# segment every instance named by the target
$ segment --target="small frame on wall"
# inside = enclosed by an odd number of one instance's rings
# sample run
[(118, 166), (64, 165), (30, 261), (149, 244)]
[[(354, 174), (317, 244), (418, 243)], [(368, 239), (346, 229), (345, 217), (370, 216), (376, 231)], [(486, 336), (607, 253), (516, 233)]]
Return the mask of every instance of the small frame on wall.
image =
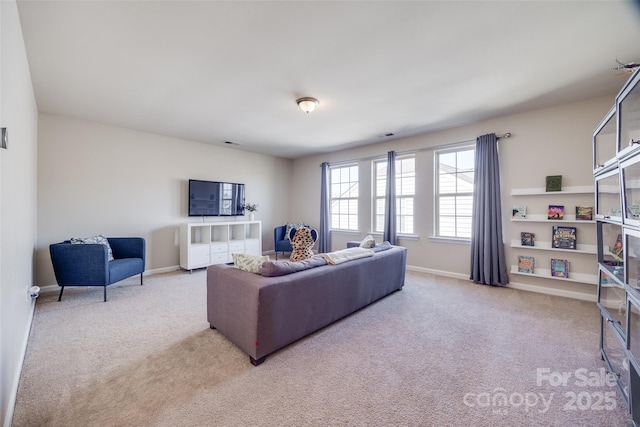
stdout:
[(8, 131), (6, 127), (2, 127), (1, 130), (0, 148), (7, 149), (8, 143)]

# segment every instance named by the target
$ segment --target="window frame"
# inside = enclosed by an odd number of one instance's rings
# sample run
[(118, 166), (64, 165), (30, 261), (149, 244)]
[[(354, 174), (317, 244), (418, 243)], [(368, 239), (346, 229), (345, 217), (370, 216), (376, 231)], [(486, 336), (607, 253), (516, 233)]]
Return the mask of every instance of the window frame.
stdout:
[[(416, 157), (413, 153), (396, 157), (396, 219), (397, 235), (415, 236), (415, 212), (416, 190)], [(382, 229), (377, 229), (378, 221), (380, 214), (378, 214), (378, 203), (381, 199), (384, 202), (386, 195), (386, 173), (383, 180), (378, 180), (378, 164), (386, 164), (387, 159), (379, 159), (372, 162), (373, 167), (372, 188), (372, 224), (371, 228), (374, 233), (384, 233), (384, 224), (382, 224)], [(398, 195), (398, 187), (399, 178), (402, 179), (402, 168), (397, 164), (410, 158), (413, 162), (413, 193), (409, 195), (404, 194)], [(403, 213), (403, 205), (402, 200), (411, 200), (411, 215)], [(411, 217), (411, 230), (403, 229), (401, 227), (403, 223), (402, 217)], [(383, 182), (382, 195), (378, 196), (379, 183)], [(384, 211), (382, 217), (384, 223)]]
[[(360, 193), (359, 188), (360, 184), (359, 173), (359, 163), (349, 163), (329, 167), (329, 229), (333, 231), (350, 232), (359, 231), (359, 199)], [(341, 196), (343, 197), (334, 197), (334, 185), (338, 185), (341, 187), (344, 185), (351, 185), (356, 184), (355, 197), (352, 193), (354, 188), (349, 188), (346, 190), (350, 193), (347, 197)], [(347, 226), (353, 221), (355, 221), (355, 228), (345, 228), (338, 226), (334, 226), (334, 216), (347, 216)], [(343, 181), (341, 176), (340, 182), (334, 183), (334, 171), (349, 169), (349, 181)], [(339, 211), (335, 214), (334, 209), (337, 201), (338, 206), (346, 206), (346, 212)], [(337, 225), (342, 225), (340, 218)], [(355, 206), (355, 214), (351, 209)], [(353, 180), (353, 173), (355, 176), (355, 180)], [(353, 170), (355, 167), (355, 173)]]
[[(471, 224), (469, 227), (469, 235), (460, 235), (458, 228), (458, 217), (468, 218), (471, 223), (473, 216), (473, 195), (476, 182), (472, 182), (472, 187), (471, 191), (457, 191), (457, 182), (456, 185), (456, 191), (451, 193), (440, 193), (440, 182), (441, 178), (440, 167), (440, 155), (456, 153), (456, 174), (461, 173), (467, 173), (471, 172), (473, 177), (475, 174), (475, 144), (467, 144), (456, 147), (438, 150), (434, 150), (434, 238), (438, 239), (455, 241), (470, 242), (471, 238)], [(441, 213), (440, 215), (441, 199), (443, 197), (454, 197), (454, 222), (454, 236), (441, 234)], [(467, 169), (460, 171), (457, 170), (457, 154), (466, 151), (471, 151), (473, 154), (474, 162), (471, 170)], [(458, 214), (458, 207), (456, 197), (471, 197), (471, 205), (469, 215), (462, 215)]]

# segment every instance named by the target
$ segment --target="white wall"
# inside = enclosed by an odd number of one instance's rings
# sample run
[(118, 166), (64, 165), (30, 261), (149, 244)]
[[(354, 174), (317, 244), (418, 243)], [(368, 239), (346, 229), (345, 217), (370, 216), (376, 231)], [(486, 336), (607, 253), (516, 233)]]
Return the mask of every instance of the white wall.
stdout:
[(28, 296), (28, 289), (33, 285), (34, 255), (36, 238), (37, 178), (37, 110), (15, 1), (2, 0), (0, 6), (0, 126), (8, 128), (9, 136), (8, 150), (0, 149), (0, 419), (5, 426), (10, 425), (15, 398), (32, 316), (34, 303)]
[[(369, 146), (294, 160), (293, 173), (293, 192), (296, 196), (296, 202), (292, 207), (292, 215), (317, 226), (319, 222), (319, 200), (320, 164), (325, 161), (334, 162), (378, 156), (384, 158), (389, 150), (400, 152), (471, 140), (482, 134), (511, 132), (513, 136), (500, 142), (500, 161), (502, 185), (502, 206), (507, 262), (513, 265), (521, 252), (508, 246), (511, 239), (522, 231), (510, 222), (510, 212), (513, 204), (526, 203), (530, 212), (546, 213), (547, 204), (565, 204), (569, 214), (576, 204), (594, 205), (593, 194), (564, 200), (554, 198), (520, 199), (510, 196), (511, 188), (544, 187), (546, 175), (563, 175), (563, 186), (593, 186), (592, 163), (592, 132), (612, 106), (616, 93), (608, 97), (515, 115), (409, 138), (398, 139)], [(417, 182), (415, 231), (417, 239), (400, 239), (398, 243), (408, 248), (408, 264), (425, 270), (449, 273), (459, 277), (469, 277), (469, 245), (430, 239), (434, 232), (433, 196), (434, 182), (434, 164), (433, 149), (416, 153), (416, 178)], [(359, 234), (332, 232), (332, 250), (343, 248), (346, 241), (360, 239), (371, 230), (371, 205), (367, 196), (371, 193), (371, 160), (360, 162), (360, 202)], [(528, 289), (529, 285), (542, 287), (545, 292), (591, 299), (595, 296), (596, 286), (511, 275), (513, 285)], [(576, 256), (571, 266), (573, 270), (596, 275), (597, 267), (595, 255)], [(595, 244), (595, 225), (579, 235), (580, 242)], [(547, 264), (551, 253), (534, 253), (541, 266)], [(550, 236), (543, 239), (550, 242)], [(544, 229), (541, 234), (551, 231)]]
[[(49, 244), (75, 237), (103, 234), (110, 236), (143, 236), (147, 243), (147, 270), (175, 269), (179, 264), (178, 228), (180, 223), (203, 221), (187, 216), (188, 178), (245, 183), (246, 201), (260, 204), (255, 218), (263, 222), (263, 251), (273, 250), (273, 228), (288, 219), (292, 160), (240, 151), (235, 149), (210, 145), (47, 114), (40, 114), (39, 122), (38, 167), (38, 229), (36, 282), (41, 286), (56, 284), (48, 250)], [(207, 217), (212, 221), (227, 221), (228, 217)]]

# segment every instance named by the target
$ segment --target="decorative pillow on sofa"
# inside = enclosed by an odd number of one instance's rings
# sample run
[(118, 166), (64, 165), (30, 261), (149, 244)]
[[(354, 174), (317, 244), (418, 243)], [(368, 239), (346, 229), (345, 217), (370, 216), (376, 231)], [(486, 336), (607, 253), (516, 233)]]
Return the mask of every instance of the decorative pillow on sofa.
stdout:
[(290, 231), (293, 229), (295, 229), (306, 226), (302, 223), (287, 223), (286, 226), (285, 235), (285, 239), (287, 240), (291, 240)]
[(312, 248), (317, 240), (318, 234), (316, 230), (312, 230), (307, 227), (303, 227), (296, 229), (295, 234), (291, 240), (291, 245), (293, 249), (289, 260), (293, 262), (300, 261), (313, 257), (314, 254)]
[(71, 238), (70, 240), (71, 244), (102, 244), (107, 247), (108, 257), (108, 261), (114, 260), (112, 250), (106, 237), (102, 234), (100, 235), (83, 238)]
[(374, 238), (370, 235), (367, 235), (362, 241), (359, 246), (360, 247), (369, 249), (374, 247), (375, 246), (375, 242)]
[(269, 261), (269, 256), (259, 256), (237, 253), (232, 254), (233, 261), (236, 267), (241, 270), (252, 273), (260, 274), (264, 262)]

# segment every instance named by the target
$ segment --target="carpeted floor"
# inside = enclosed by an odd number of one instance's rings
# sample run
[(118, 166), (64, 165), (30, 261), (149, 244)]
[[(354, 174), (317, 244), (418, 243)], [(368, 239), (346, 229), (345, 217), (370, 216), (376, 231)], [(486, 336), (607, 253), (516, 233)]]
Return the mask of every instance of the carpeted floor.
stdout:
[[(473, 426), (630, 426), (624, 405), (616, 388), (601, 384), (579, 385), (579, 373), (598, 376), (603, 368), (598, 349), (599, 315), (594, 303), (492, 287), (409, 271), (404, 289), (268, 357), (262, 365), (253, 368), (246, 356), (216, 331), (210, 329), (206, 319), (206, 274), (205, 270), (148, 276), (141, 288), (134, 278), (110, 287), (108, 303), (102, 302), (102, 289), (67, 288), (62, 302), (56, 302), (57, 294), (44, 294), (38, 299), (14, 414), (13, 426)], [(557, 385), (547, 379), (569, 374), (567, 386)]]

